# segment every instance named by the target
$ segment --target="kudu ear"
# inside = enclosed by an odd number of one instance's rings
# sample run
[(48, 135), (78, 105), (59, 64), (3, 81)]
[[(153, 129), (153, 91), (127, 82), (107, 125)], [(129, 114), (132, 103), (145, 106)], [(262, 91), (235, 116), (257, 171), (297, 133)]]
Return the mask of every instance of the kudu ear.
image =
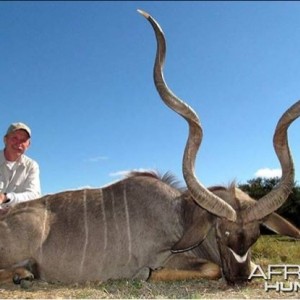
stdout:
[(298, 239), (300, 239), (300, 230), (293, 225), (285, 219), (276, 213), (271, 213), (265, 220), (264, 218), (263, 225), (265, 226), (269, 229), (278, 234), (283, 235), (289, 236)]
[(187, 227), (181, 239), (172, 247), (171, 251), (174, 253), (178, 253), (190, 250), (198, 246), (206, 237), (208, 233), (212, 227), (215, 221), (215, 217), (213, 216), (209, 213), (204, 210), (203, 209), (203, 214), (202, 212), (200, 217), (199, 214), (196, 219), (194, 218), (193, 222)]

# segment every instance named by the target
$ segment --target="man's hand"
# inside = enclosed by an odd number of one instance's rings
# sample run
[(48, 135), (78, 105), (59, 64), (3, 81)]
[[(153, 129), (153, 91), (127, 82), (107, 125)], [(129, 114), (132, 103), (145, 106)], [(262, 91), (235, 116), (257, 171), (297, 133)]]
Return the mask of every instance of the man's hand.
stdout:
[(5, 194), (1, 193), (0, 194), (0, 204), (5, 203), (7, 200), (7, 198)]

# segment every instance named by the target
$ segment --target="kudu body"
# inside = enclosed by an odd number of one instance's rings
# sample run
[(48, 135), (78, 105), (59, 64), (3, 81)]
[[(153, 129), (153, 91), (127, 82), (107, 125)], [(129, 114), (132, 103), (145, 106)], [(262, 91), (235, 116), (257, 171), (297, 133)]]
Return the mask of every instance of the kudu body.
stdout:
[(278, 186), (269, 194), (258, 201), (254, 200), (233, 185), (227, 188), (221, 187), (204, 188), (198, 181), (194, 174), (194, 166), (196, 155), (202, 139), (202, 128), (195, 112), (171, 92), (164, 81), (162, 70), (165, 56), (165, 42), (163, 33), (156, 21), (145, 12), (139, 11), (147, 18), (154, 28), (158, 45), (154, 69), (154, 77), (155, 85), (161, 97), (166, 104), (187, 120), (189, 127), (189, 135), (183, 159), (183, 172), (187, 188), (184, 192), (152, 173), (133, 173), (123, 180), (101, 189), (86, 189), (49, 195), (30, 202), (18, 204), (0, 218), (0, 281), (14, 275), (16, 281), (31, 276), (30, 270), (38, 277), (47, 281), (73, 282), (100, 281), (122, 278), (135, 278), (160, 280), (197, 278), (201, 277), (218, 278), (223, 275), (230, 284), (247, 280), (250, 270), (250, 249), (260, 235), (259, 228), (260, 224), (264, 224), (276, 232), (300, 239), (299, 230), (273, 212), (282, 205), (291, 191), (294, 181), (294, 168), (287, 141), (287, 128), (300, 114), (300, 101), (287, 110), (279, 121), (274, 136), (274, 146), (282, 168), (282, 178)]

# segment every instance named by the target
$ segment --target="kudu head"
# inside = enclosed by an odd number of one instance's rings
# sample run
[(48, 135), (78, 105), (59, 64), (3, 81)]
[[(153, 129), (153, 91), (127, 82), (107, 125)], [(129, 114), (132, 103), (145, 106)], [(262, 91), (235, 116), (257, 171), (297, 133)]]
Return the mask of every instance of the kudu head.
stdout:
[(228, 188), (224, 188), (218, 187), (210, 189), (213, 193), (225, 201), (233, 207), (236, 212), (237, 218), (234, 222), (224, 218), (216, 218), (215, 228), (215, 232), (214, 232), (217, 244), (223, 275), (228, 283), (238, 283), (247, 281), (251, 270), (251, 256), (250, 247), (256, 242), (260, 235), (260, 230), (261, 220), (254, 220), (246, 223), (244, 213), (251, 205), (254, 205), (256, 201), (252, 199), (233, 184)]
[[(265, 223), (266, 226), (275, 228), (275, 231), (295, 237), (300, 238), (299, 230), (294, 227), (290, 227), (288, 222), (273, 213), (283, 204), (289, 195), (294, 185), (294, 166), (288, 145), (287, 130), (289, 126), (300, 114), (300, 100), (291, 106), (281, 117), (275, 130), (273, 141), (274, 148), (282, 169), (282, 176), (278, 185), (268, 194), (257, 201), (253, 200), (246, 194), (234, 186), (227, 189), (221, 187), (208, 189), (201, 184), (197, 179), (194, 172), (196, 155), (201, 143), (203, 134), (201, 125), (198, 117), (191, 107), (181, 100), (168, 88), (163, 75), (163, 69), (166, 52), (166, 44), (163, 31), (158, 23), (146, 12), (138, 10), (151, 24), (154, 30), (157, 41), (157, 48), (154, 69), (154, 82), (157, 90), (165, 104), (185, 119), (189, 126), (189, 134), (183, 157), (183, 175), (189, 192), (196, 203), (210, 214), (214, 215), (214, 226), (223, 275), (229, 284), (247, 281), (251, 271), (250, 254), (250, 247), (256, 242), (260, 235), (260, 224)], [(189, 250), (197, 245), (209, 234), (207, 229), (206, 233), (202, 232), (197, 244), (189, 244), (184, 238), (173, 248), (174, 252)], [(278, 226), (274, 220), (279, 218), (282, 224), (287, 223), (278, 230)], [(205, 222), (200, 220), (199, 225), (200, 231), (201, 222)]]

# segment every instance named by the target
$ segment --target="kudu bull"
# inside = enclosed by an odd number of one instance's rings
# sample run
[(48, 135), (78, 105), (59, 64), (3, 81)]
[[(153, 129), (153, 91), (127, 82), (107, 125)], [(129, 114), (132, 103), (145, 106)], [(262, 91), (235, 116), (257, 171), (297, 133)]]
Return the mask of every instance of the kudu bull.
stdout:
[(197, 116), (193, 110), (170, 91), (163, 78), (163, 67), (166, 49), (164, 35), (156, 21), (145, 12), (139, 11), (153, 26), (157, 40), (157, 50), (154, 68), (154, 77), (155, 85), (163, 101), (172, 109), (188, 121), (189, 133), (183, 159), (183, 173), (187, 188), (184, 192), (152, 173), (133, 173), (125, 179), (101, 189), (86, 189), (49, 195), (33, 201), (18, 204), (0, 218), (0, 280), (14, 277), (15, 281), (32, 277), (32, 272), (36, 277), (46, 281), (73, 282), (98, 281), (122, 278), (135, 278), (159, 280), (196, 278), (219, 278), (222, 274), (230, 284), (245, 281), (250, 273), (250, 248), (260, 236), (259, 225), (264, 224), (278, 233), (300, 239), (299, 230), (273, 212), (282, 205), (290, 193), (294, 182), (294, 169), (287, 139), (287, 128), (300, 114), (300, 101), (288, 109), (279, 120), (274, 136), (274, 146), (282, 168), (282, 177), (278, 186), (266, 196), (256, 202), (233, 185), (228, 188), (222, 187), (206, 188), (199, 183), (194, 173), (194, 166), (197, 152), (202, 140), (202, 130)]

